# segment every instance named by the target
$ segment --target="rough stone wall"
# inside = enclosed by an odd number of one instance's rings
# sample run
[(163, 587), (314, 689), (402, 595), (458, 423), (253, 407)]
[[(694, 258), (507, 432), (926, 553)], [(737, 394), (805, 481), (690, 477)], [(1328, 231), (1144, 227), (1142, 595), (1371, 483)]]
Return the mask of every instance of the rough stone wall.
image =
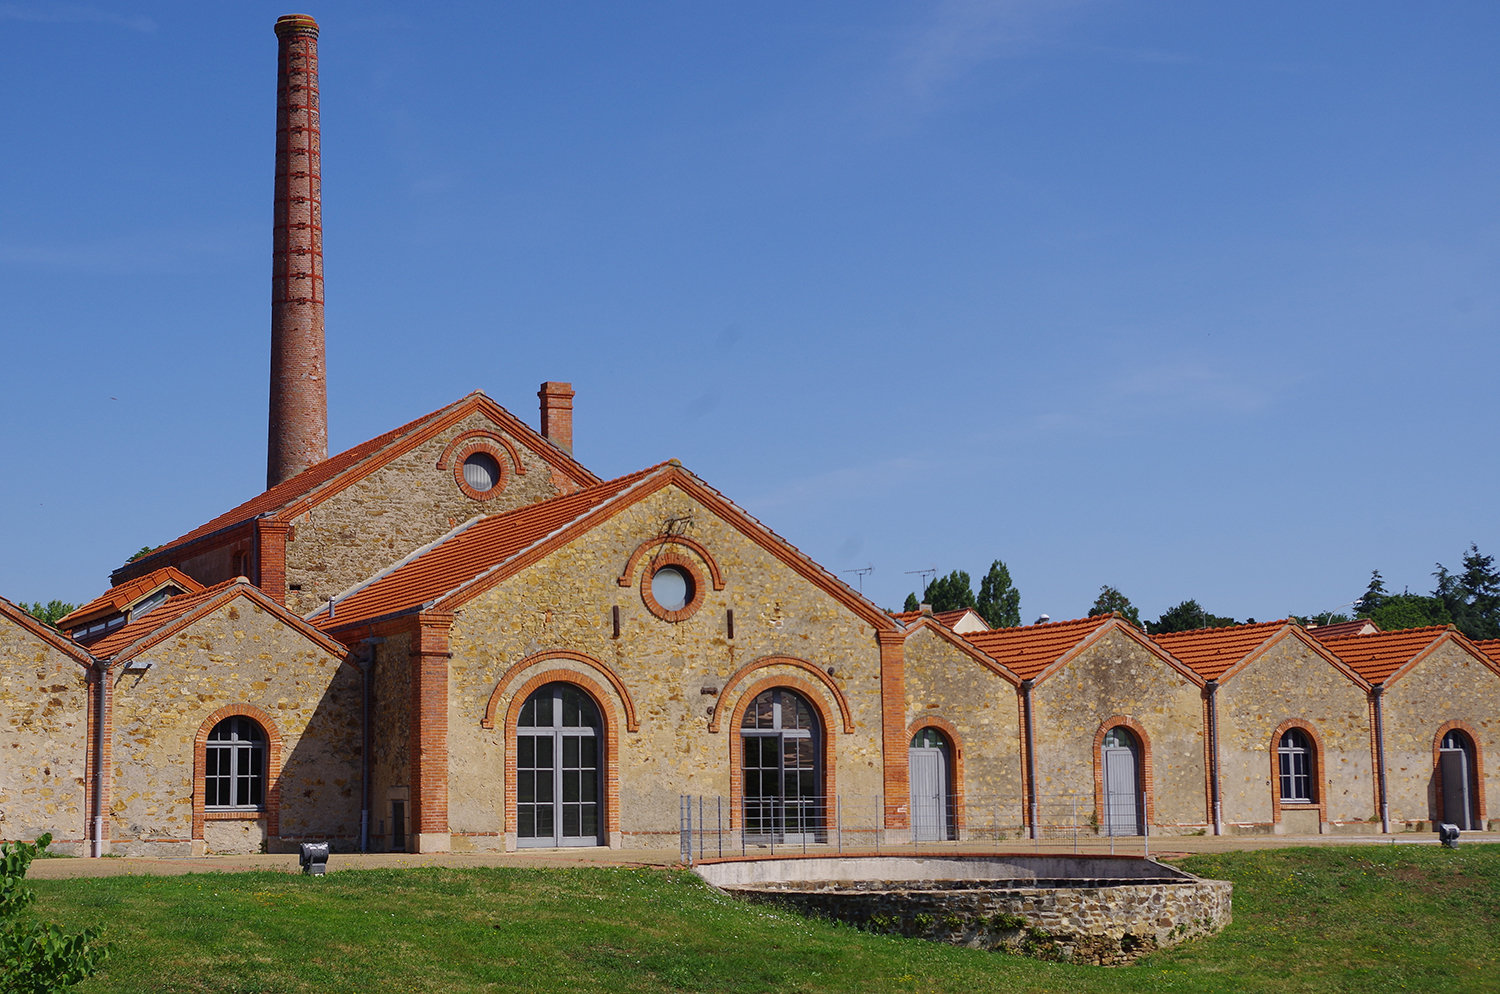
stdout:
[(1067, 816), (1066, 805), (1051, 799), (1059, 795), (1079, 795), (1079, 822), (1094, 814), (1096, 757), (1095, 738), (1104, 721), (1114, 715), (1130, 716), (1144, 728), (1150, 745), (1154, 807), (1153, 831), (1182, 832), (1201, 830), (1207, 825), (1206, 787), (1202, 692), (1197, 686), (1143, 646), (1121, 634), (1110, 632), (1060, 671), (1036, 685), (1033, 691), (1038, 791), (1044, 825)]
[(32, 839), (45, 832), (53, 833), (55, 850), (82, 856), (85, 837), (86, 741), (90, 697), (86, 670), (74, 659), (4, 616), (0, 616), (0, 751), (0, 840)]
[(1272, 760), (1275, 730), (1287, 720), (1298, 719), (1312, 725), (1321, 744), (1324, 776), (1317, 798), (1326, 804), (1327, 829), (1349, 830), (1378, 828), (1378, 805), (1374, 780), (1367, 692), (1297, 638), (1285, 638), (1221, 685), (1218, 695), (1222, 812), (1226, 825), (1269, 829), (1273, 821), (1273, 794), (1279, 796), (1279, 781), (1273, 774)]
[(926, 628), (915, 633), (905, 641), (905, 683), (908, 726), (936, 719), (935, 725), (948, 724), (957, 730), (963, 749), (963, 782), (961, 787), (966, 803), (966, 834), (989, 831), (997, 820), (996, 807), (1004, 809), (999, 817), (1005, 825), (1020, 824), (1019, 800), (1023, 790), (1016, 691), (1012, 684)]
[(1231, 920), (1232, 885), (1226, 881), (1197, 880), (1185, 883), (1128, 884), (1109, 886), (856, 890), (737, 889), (730, 892), (757, 902), (783, 906), (807, 915), (832, 918), (875, 931), (1062, 961), (1109, 965), (1123, 965), (1150, 952), (1222, 930)]
[[(503, 512), (557, 495), (550, 465), (521, 441), (501, 430), (482, 414), (477, 412), (322, 503), (294, 521), (295, 540), (287, 542), (287, 607), (303, 616), (336, 595), (476, 515)], [(474, 428), (491, 430), (511, 440), (520, 454), (527, 472), (518, 473), (505, 457), (505, 488), (491, 500), (479, 501), (466, 496), (457, 485), (451, 460), (443, 470), (436, 466), (450, 440)]]
[(1495, 806), (1500, 797), (1500, 776), (1496, 776), (1500, 758), (1500, 676), (1450, 641), (1387, 687), (1383, 702), (1388, 793), (1392, 822), (1423, 828), (1442, 815), (1442, 804), (1438, 792), (1433, 749), (1440, 727), (1450, 721), (1463, 721), (1472, 729), (1484, 773), (1485, 819), (1493, 823), (1500, 815)]
[[(356, 837), (359, 824), (359, 673), (248, 598), (236, 598), (141, 655), (153, 665), (143, 672), (115, 670), (113, 770), (110, 851), (130, 855), (186, 855), (192, 852), (194, 739), (208, 718), (226, 705), (251, 705), (271, 714), (281, 738), (280, 839)], [(266, 834), (266, 813), (242, 819), (204, 822), (207, 850), (221, 845), (254, 851)], [(267, 844), (275, 849), (285, 844), (271, 838)]]
[(409, 789), (410, 765), (411, 636), (407, 632), (387, 635), (387, 641), (376, 646), (375, 664), (371, 674), (372, 780), (370, 826), (372, 851), (384, 851), (391, 847), (391, 801), (394, 795), (405, 801)]
[[(814, 683), (828, 719), (822, 731), (834, 741), (837, 793), (873, 797), (883, 790), (879, 653), (873, 628), (676, 487), (666, 487), (459, 609), (451, 637), (449, 749), (449, 818), (455, 835), (473, 833), (473, 841), (454, 845), (495, 846), (504, 827), (504, 719), (514, 695), (531, 675), (550, 669), (576, 669), (605, 688), (616, 711), (621, 827), (627, 845), (676, 845), (679, 794), (730, 795), (731, 712), (753, 685), (769, 677)], [(707, 548), (720, 566), (726, 587), (716, 592), (697, 554), (674, 548), (696, 564), (703, 582), (704, 602), (692, 617), (673, 623), (656, 618), (643, 602), (640, 575), (649, 566), (649, 554), (639, 563), (635, 585), (623, 588), (616, 582), (631, 554), (644, 541), (661, 534), (668, 519), (692, 517), (687, 535)], [(514, 664), (543, 650), (574, 650), (600, 661), (619, 675), (634, 699), (641, 730), (624, 732), (624, 705), (598, 672), (565, 659), (548, 659), (517, 673), (497, 706), (494, 729), (480, 727), (498, 679)], [(849, 700), (855, 731), (846, 734), (831, 694), (807, 671), (784, 664), (756, 671), (725, 694), (725, 681), (745, 664), (770, 655), (796, 656), (827, 672)], [(611, 607), (620, 607), (621, 637), (612, 639)], [(714, 706), (724, 709), (719, 732), (707, 731)], [(726, 610), (735, 611), (735, 638), (728, 638)]]

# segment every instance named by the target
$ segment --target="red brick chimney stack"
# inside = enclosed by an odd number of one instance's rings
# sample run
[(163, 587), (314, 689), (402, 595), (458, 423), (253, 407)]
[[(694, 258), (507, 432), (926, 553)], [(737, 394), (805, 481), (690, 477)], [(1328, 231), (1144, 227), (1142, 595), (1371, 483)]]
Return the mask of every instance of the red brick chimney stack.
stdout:
[(279, 17), (274, 27), (279, 43), (273, 246), (272, 334), (267, 489), (327, 458), (327, 407), (325, 369), (319, 106), (317, 49), (318, 25), (311, 16), (296, 14)]
[(570, 383), (549, 381), (542, 383), (538, 393), (540, 400), (540, 422), (542, 435), (571, 455), (573, 442), (572, 413), (574, 392)]

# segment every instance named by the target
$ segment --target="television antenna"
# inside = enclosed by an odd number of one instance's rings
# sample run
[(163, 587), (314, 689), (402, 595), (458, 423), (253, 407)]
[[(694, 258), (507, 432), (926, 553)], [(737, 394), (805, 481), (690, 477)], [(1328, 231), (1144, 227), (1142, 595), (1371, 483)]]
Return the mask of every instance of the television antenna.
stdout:
[(937, 571), (935, 567), (912, 571), (905, 571), (906, 575), (919, 575), (923, 577), (922, 589), (923, 593), (921, 597), (926, 598), (928, 588), (931, 582), (930, 577), (935, 577)]
[(873, 572), (873, 565), (867, 565), (867, 567), (841, 571), (844, 573), (852, 573), (857, 574), (857, 583), (859, 591), (862, 596), (862, 581), (864, 576)]

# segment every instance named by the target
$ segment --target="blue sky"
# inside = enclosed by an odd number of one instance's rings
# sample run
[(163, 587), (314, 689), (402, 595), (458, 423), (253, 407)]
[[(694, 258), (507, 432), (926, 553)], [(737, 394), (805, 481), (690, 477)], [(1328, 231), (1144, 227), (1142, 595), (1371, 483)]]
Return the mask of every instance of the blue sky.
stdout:
[[(1500, 364), (1499, 6), (1492, 3), (859, 2), (843, 3), (316, 4), (321, 50), (331, 448), (339, 450), (480, 388), (534, 425), (540, 380), (574, 382), (576, 453), (604, 477), (675, 457), (834, 571), (874, 566), (862, 585), (877, 602), (896, 607), (925, 567), (981, 574), (995, 557), (1010, 564), (1027, 618), (1081, 616), (1102, 584), (1118, 585), (1150, 618), (1188, 596), (1240, 620), (1333, 609), (1357, 597), (1374, 567), (1397, 589), (1429, 590), (1434, 560), (1455, 566), (1469, 541), (1500, 554), (1500, 448), (1493, 439)], [(76, 3), (0, 2), (0, 76), (8, 122), (0, 172), (0, 418), (0, 593), (14, 600), (91, 598), (129, 553), (173, 538), (262, 489), (264, 480), (276, 17), (294, 8), (262, 4)]]

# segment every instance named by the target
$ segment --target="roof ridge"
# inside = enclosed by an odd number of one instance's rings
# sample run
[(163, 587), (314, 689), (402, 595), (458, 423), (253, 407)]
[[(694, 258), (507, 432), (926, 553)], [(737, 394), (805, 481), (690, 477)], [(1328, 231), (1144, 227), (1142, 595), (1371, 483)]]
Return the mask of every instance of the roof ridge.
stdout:
[(307, 614), (302, 616), (304, 620), (311, 622), (314, 617), (325, 611), (329, 602), (336, 604), (384, 578), (403, 566), (461, 534), (475, 524), (485, 519), (499, 516), (481, 514), (474, 516), (430, 542), (414, 550), (394, 563), (347, 588)]
[(1407, 636), (1425, 632), (1436, 633), (1452, 632), (1462, 634), (1454, 625), (1433, 625), (1387, 631), (1381, 631), (1364, 634), (1349, 635), (1328, 639), (1327, 643), (1344, 642), (1354, 640), (1371, 640), (1379, 638), (1385, 638)]

